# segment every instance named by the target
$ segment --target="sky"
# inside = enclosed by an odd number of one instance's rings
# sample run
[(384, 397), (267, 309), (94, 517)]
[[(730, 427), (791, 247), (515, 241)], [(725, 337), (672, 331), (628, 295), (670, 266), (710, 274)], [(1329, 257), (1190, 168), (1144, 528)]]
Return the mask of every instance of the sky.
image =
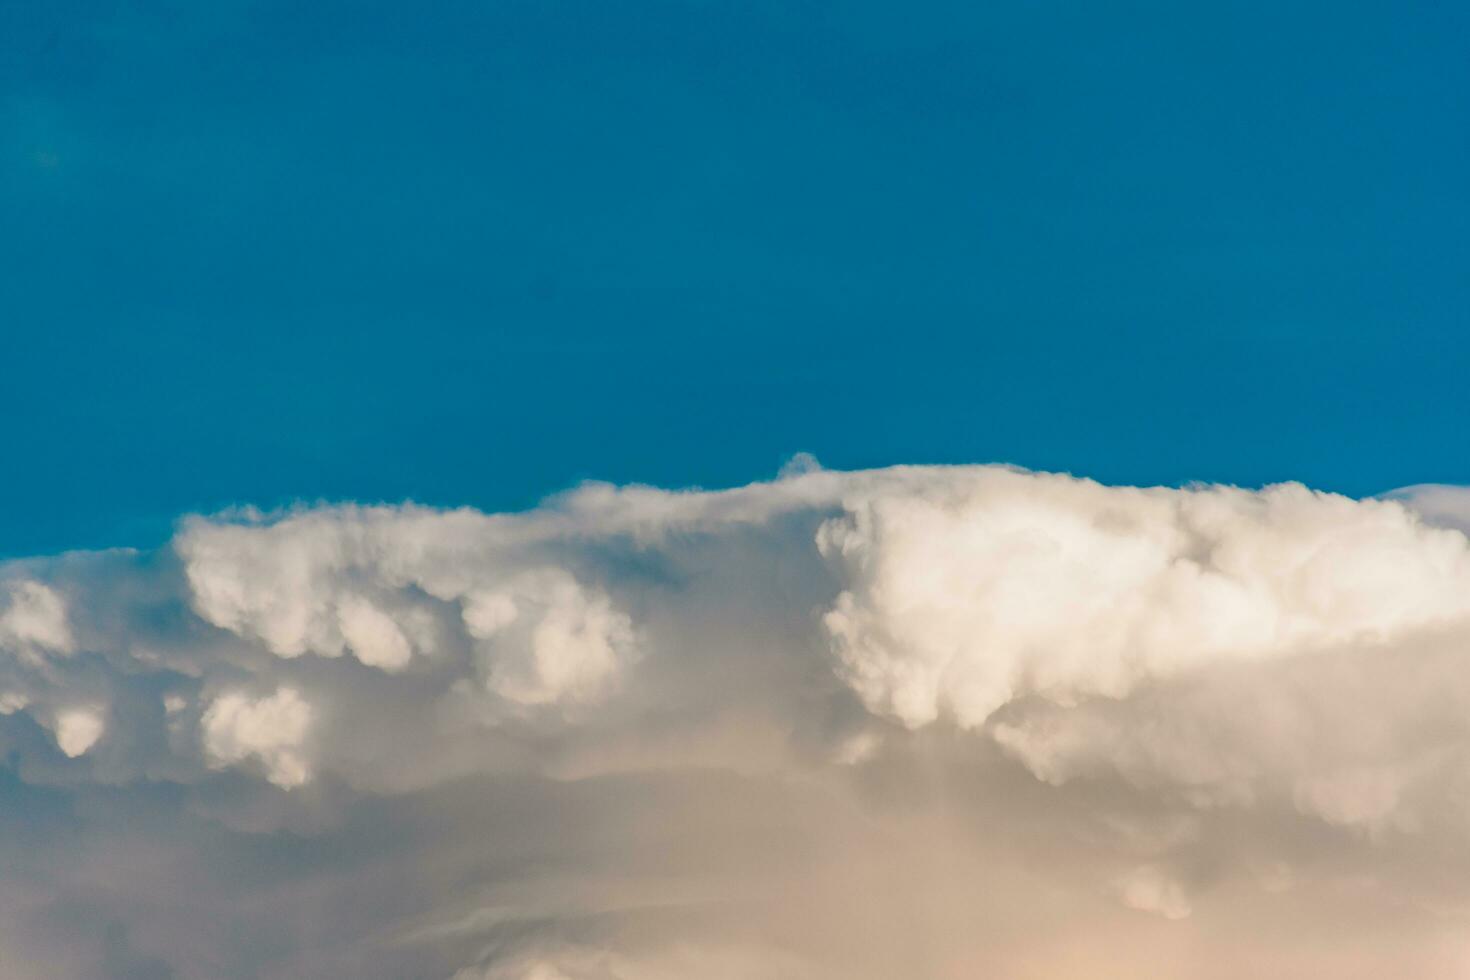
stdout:
[(1290, 479), (1361, 496), (1412, 483), (1470, 481), (1455, 433), (1470, 424), (1461, 390), (1470, 347), (1467, 20), (1463, 5), (954, 3), (445, 2), (428, 11), (396, 3), (9, 3), (0, 6), (1, 415), (10, 421), (0, 501), (0, 555), (163, 542), (179, 513), (325, 498), (521, 509), (585, 479), (722, 488), (769, 475), (798, 450), (838, 467), (998, 461), (1137, 484), (1211, 480), (1252, 486)]
[(1470, 961), (1470, 402), (1470, 8), (1454, 3), (1381, 4), (448, 0), (438, 4), (0, 0), (0, 792), (0, 970), (8, 980), (973, 980), (1466, 977)]

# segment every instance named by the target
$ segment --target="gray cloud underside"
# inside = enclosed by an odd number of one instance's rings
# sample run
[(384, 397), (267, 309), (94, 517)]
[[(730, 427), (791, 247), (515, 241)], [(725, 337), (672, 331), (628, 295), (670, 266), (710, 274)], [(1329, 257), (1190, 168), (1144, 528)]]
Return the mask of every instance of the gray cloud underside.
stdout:
[(1360, 501), (1299, 487), (1138, 489), (997, 467), (794, 472), (774, 482), (711, 493), (588, 485), (520, 515), (352, 505), (186, 519), (160, 551), (79, 553), (0, 565), (0, 940), (7, 978), (440, 977), (461, 980), (662, 980), (666, 978), (1464, 976), (1470, 950), (1470, 493), (1436, 486)]

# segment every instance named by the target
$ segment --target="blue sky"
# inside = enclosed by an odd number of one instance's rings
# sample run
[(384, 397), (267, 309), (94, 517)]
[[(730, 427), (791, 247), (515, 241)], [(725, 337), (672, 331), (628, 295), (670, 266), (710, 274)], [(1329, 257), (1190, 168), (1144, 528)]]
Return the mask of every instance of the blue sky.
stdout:
[(1006, 461), (1126, 483), (1295, 480), (1360, 495), (1415, 482), (1470, 482), (1463, 435), (1469, 425), (1470, 17), (1464, 4), (1261, 4), (594, 2), (370, 3), (11, 3), (0, 5), (0, 409), (7, 428), (0, 492), (0, 556), (162, 541), (180, 512), (324, 498), (521, 507), (585, 478), (721, 487), (772, 474), (796, 450), (843, 469), (906, 462)]

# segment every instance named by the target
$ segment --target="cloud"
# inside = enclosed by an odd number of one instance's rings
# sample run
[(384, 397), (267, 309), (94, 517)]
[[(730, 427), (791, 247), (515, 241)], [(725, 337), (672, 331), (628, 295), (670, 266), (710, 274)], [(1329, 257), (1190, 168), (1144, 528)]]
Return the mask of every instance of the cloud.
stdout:
[(294, 689), (283, 688), (268, 696), (255, 700), (238, 693), (221, 695), (212, 702), (201, 718), (201, 730), (204, 749), (212, 764), (221, 767), (231, 765), (253, 757), (263, 761), (269, 781), (284, 788), (299, 786), (308, 780), (310, 772), (300, 750), (312, 719), (311, 708)]
[[(521, 514), (346, 504), (186, 518), (166, 548), (29, 559), (0, 567), (1, 857), (17, 869), (0, 887), (19, 975), (90, 978), (116, 973), (117, 944), (88, 945), (84, 935), (126, 936), (127, 957), (164, 976), (678, 977), (1232, 976), (1244, 971), (1460, 976), (1470, 948), (1459, 942), (1470, 898), (1470, 545), (1458, 520), (1470, 493), (1442, 486), (1360, 501), (1299, 486), (1134, 488), (1000, 467), (904, 467), (843, 474), (804, 459), (775, 481), (713, 493), (590, 484)], [(1264, 916), (1293, 924), (1242, 951)]]
[(61, 713), (56, 717), (55, 728), (56, 740), (59, 747), (66, 756), (74, 758), (87, 752), (101, 736), (104, 730), (104, 722), (95, 711), (84, 709), (71, 709)]
[(1222, 487), (1185, 490), (1111, 488), (1072, 479), (995, 470), (901, 494), (883, 493), (853, 500), (844, 515), (822, 526), (818, 547), (837, 564), (847, 588), (824, 620), (849, 679), (871, 707), (917, 726), (948, 713), (965, 726), (979, 726), (1004, 704), (1032, 694), (1061, 704), (1092, 696), (1122, 698), (1141, 684), (1210, 663), (1284, 658), (1361, 641), (1388, 643), (1437, 624), (1470, 620), (1470, 550), (1457, 532), (1426, 527), (1406, 508), (1390, 502), (1355, 501), (1288, 484), (1254, 492)]
[(276, 522), (224, 523), (199, 520), (190, 521), (175, 543), (188, 582), (192, 607), (206, 622), (262, 644), (278, 657), (351, 655), (364, 664), (392, 674), (409, 668), (415, 648), (432, 657), (444, 654), (446, 630), (472, 641), (487, 687), (510, 701), (529, 704), (595, 700), (634, 653), (630, 621), (603, 593), (583, 585), (564, 568), (538, 561), (523, 539), (535, 522), (508, 522), (466, 511), (439, 513), (418, 508), (345, 508), (294, 513)]
[(1191, 908), (1180, 885), (1155, 866), (1144, 865), (1129, 872), (1115, 881), (1115, 888), (1123, 904), (1130, 908), (1157, 914), (1168, 920), (1178, 920), (1190, 916)]
[(362, 663), (391, 672), (405, 669), (412, 655), (411, 645), (393, 618), (362, 597), (346, 596), (337, 605), (338, 626), (345, 642)]
[(474, 643), (490, 688), (505, 699), (527, 705), (597, 700), (636, 653), (630, 617), (614, 608), (605, 594), (587, 590), (562, 569), (549, 568), (523, 574), (498, 587), (477, 589), (468, 594), (463, 613), (464, 624)]
[(42, 653), (65, 654), (72, 652), (73, 642), (62, 599), (54, 590), (37, 581), (19, 580), (7, 584), (0, 605), (0, 647), (22, 655), (34, 656)]

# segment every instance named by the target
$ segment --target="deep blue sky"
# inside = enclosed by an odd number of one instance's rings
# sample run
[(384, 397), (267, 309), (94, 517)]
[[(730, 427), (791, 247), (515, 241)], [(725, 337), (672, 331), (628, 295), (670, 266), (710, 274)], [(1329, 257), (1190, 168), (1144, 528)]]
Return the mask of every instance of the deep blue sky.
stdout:
[(999, 460), (1129, 482), (1300, 480), (1357, 494), (1420, 481), (1470, 481), (1470, 6), (1463, 3), (889, 3), (777, 0), (131, 3), (0, 0), (0, 555), (160, 541), (180, 511), (323, 497), (519, 507), (583, 478), (719, 486), (770, 475), (797, 449), (837, 466)]

